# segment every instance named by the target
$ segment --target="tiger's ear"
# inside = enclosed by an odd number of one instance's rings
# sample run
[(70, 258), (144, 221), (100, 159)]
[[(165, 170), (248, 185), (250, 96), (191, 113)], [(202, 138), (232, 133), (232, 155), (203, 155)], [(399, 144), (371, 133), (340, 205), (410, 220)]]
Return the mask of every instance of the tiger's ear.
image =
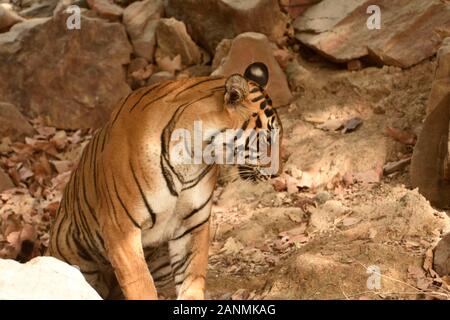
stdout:
[(244, 77), (249, 80), (253, 81), (260, 85), (263, 88), (265, 88), (269, 80), (269, 71), (267, 67), (264, 63), (260, 62), (255, 62), (248, 66), (246, 70), (245, 69)]
[(225, 100), (226, 104), (231, 105), (236, 105), (245, 99), (249, 93), (249, 89), (247, 81), (245, 78), (238, 74), (234, 74), (229, 77), (226, 81), (225, 86)]

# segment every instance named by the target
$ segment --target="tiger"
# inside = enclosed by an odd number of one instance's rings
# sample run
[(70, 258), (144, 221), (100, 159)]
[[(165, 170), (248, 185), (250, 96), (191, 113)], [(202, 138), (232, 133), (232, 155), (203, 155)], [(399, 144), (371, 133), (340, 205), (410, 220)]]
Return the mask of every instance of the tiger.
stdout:
[[(179, 163), (172, 151), (179, 145), (171, 138), (178, 128), (193, 133), (195, 121), (200, 121), (205, 129), (213, 133), (201, 143), (202, 150), (216, 142), (222, 149), (229, 145), (230, 141), (216, 138), (231, 128), (242, 132), (266, 130), (279, 133), (262, 139), (267, 147), (281, 141), (282, 131), (281, 121), (266, 90), (270, 73), (264, 63), (256, 62), (249, 65), (243, 74), (234, 74), (228, 77), (213, 76), (171, 80), (138, 89), (121, 99), (106, 124), (99, 129), (85, 147), (79, 161), (66, 186), (50, 232), (50, 240), (47, 254), (78, 267), (90, 285), (106, 300), (118, 295), (122, 298), (150, 300), (158, 299), (158, 288), (170, 283), (174, 284), (177, 298), (184, 300), (200, 300), (205, 298), (205, 282), (208, 260), (209, 234), (213, 194), (219, 174), (220, 163)], [(251, 175), (256, 179), (270, 174), (261, 174), (266, 165), (261, 164), (258, 150), (249, 162), (249, 134), (244, 141), (244, 162), (239, 165), (240, 172), (247, 180)], [(230, 140), (237, 141), (237, 135)]]

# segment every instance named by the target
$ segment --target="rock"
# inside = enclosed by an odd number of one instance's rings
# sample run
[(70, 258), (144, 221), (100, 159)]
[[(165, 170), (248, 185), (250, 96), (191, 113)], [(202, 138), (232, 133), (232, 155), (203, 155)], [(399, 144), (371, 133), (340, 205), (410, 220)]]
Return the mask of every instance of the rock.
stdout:
[(156, 29), (157, 45), (157, 59), (160, 57), (168, 57), (172, 59), (179, 55), (181, 56), (181, 61), (184, 66), (188, 66), (206, 63), (209, 59), (207, 53), (200, 49), (192, 40), (188, 34), (184, 23), (173, 18), (160, 20)]
[(383, 167), (383, 171), (384, 175), (388, 175), (398, 171), (400, 171), (407, 167), (411, 162), (411, 158), (406, 158), (398, 161), (386, 163)]
[(25, 19), (20, 16), (13, 10), (11, 5), (5, 3), (1, 3), (0, 6), (0, 32), (4, 32), (8, 30), (14, 25), (25, 20)]
[(222, 59), (222, 63), (219, 68), (214, 71), (212, 75), (217, 75), (228, 76), (235, 73), (243, 73), (248, 65), (256, 61), (262, 62), (266, 64), (269, 70), (269, 81), (267, 90), (273, 101), (275, 107), (286, 105), (293, 99), (284, 73), (281, 69), (273, 55), (270, 42), (264, 34), (248, 32), (237, 36), (232, 42), (230, 50), (226, 58)]
[(314, 77), (311, 77), (311, 73), (304, 67), (298, 63), (299, 62), (295, 59), (287, 64), (285, 71), (290, 88), (293, 90), (303, 89), (309, 85), (314, 81)]
[(450, 199), (448, 196), (450, 193), (450, 189), (448, 161), (448, 137), (450, 117), (450, 91), (446, 95), (437, 105), (426, 118), (414, 149), (410, 167), (411, 183), (413, 187), (418, 187), (421, 194), (433, 205), (440, 208), (450, 208)]
[(194, 41), (204, 48), (211, 54), (213, 54), (218, 44), (224, 39), (232, 39), (242, 33), (251, 31), (261, 33), (267, 35), (270, 40), (276, 41), (284, 34), (287, 18), (281, 11), (277, 0), (255, 0), (247, 1), (225, 0), (211, 0), (207, 1), (189, 0), (168, 0), (164, 3), (167, 15), (182, 21), (186, 24), (189, 33), (192, 37)]
[(108, 0), (87, 0), (88, 5), (101, 17), (106, 19), (110, 21), (118, 21), (121, 19), (124, 9)]
[(13, 182), (11, 180), (8, 175), (4, 172), (2, 168), (0, 168), (0, 192), (4, 191), (5, 190), (13, 188), (14, 186)]
[[(73, 129), (97, 127), (107, 120), (116, 102), (130, 91), (125, 79), (124, 65), (129, 63), (131, 48), (123, 26), (118, 23), (111, 23), (98, 19), (92, 19), (81, 16), (82, 30), (66, 30), (66, 13), (50, 18), (33, 19), (14, 25), (9, 32), (0, 35), (0, 61), (7, 61), (0, 64), (0, 95), (4, 101), (15, 104), (24, 115), (30, 117), (43, 116), (47, 125), (63, 129)], [(17, 72), (17, 65), (21, 65), (21, 72)]]
[(34, 129), (30, 124), (24, 117), (17, 109), (13, 104), (0, 102), (0, 139), (4, 137), (9, 137), (13, 140), (18, 140), (23, 138), (26, 136), (32, 136), (34, 133)]
[(326, 202), (331, 199), (332, 199), (332, 195), (329, 192), (325, 191), (320, 191), (322, 192), (318, 192), (314, 197), (314, 200), (320, 205), (324, 204)]
[(319, 3), (311, 7), (294, 21), (293, 25), (296, 31), (303, 32), (308, 32), (319, 33), (331, 30), (334, 26), (367, 0), (324, 0)]
[(174, 74), (170, 72), (166, 71), (155, 72), (149, 79), (148, 78), (147, 85), (151, 85), (159, 82), (163, 82), (167, 80), (171, 80), (175, 78)]
[(434, 260), (433, 262), (434, 266), (434, 270), (441, 276), (450, 276), (450, 232), (441, 239), (437, 245), (434, 250)]
[(190, 67), (189, 67), (182, 71), (180, 74), (186, 74), (188, 78), (195, 77), (199, 77), (208, 76), (210, 75), (212, 70), (211, 66), (205, 65), (195, 65)]
[[(20, 15), (24, 17), (33, 18), (52, 17), (53, 12), (57, 5), (59, 0), (42, 0), (38, 1), (30, 1), (30, 5), (26, 8), (21, 11), (20, 10)], [(24, 6), (24, 4), (22, 1), (22, 6)]]
[(357, 71), (362, 69), (363, 68), (363, 64), (362, 63), (359, 59), (354, 59), (356, 60), (351, 60), (347, 62), (347, 69), (350, 71)]
[(216, 48), (214, 57), (212, 63), (212, 70), (216, 70), (223, 62), (223, 61), (227, 56), (231, 48), (232, 43), (232, 39), (223, 39), (217, 46)]
[(305, 11), (311, 6), (321, 1), (322, 0), (280, 0), (280, 5), (283, 10), (288, 13), (290, 17), (294, 19), (296, 18)]
[(134, 72), (145, 68), (148, 64), (147, 60), (141, 57), (140, 57), (133, 59), (128, 66), (128, 74), (130, 75)]
[(25, 264), (21, 264), (13, 260), (8, 260), (0, 259), (0, 299), (3, 300), (73, 300), (102, 300), (99, 295), (86, 281), (81, 273), (78, 269), (52, 257), (37, 257)]
[(309, 9), (297, 19), (295, 26), (297, 31), (296, 38), (322, 55), (335, 62), (342, 63), (363, 57), (367, 57), (376, 63), (408, 68), (435, 54), (441, 42), (440, 35), (434, 31), (438, 29), (445, 29), (450, 27), (450, 6), (438, 0), (423, 1), (419, 0), (401, 0), (397, 1), (383, 0), (376, 2), (381, 9), (381, 29), (368, 29), (367, 23), (370, 16), (366, 11), (373, 1), (343, 1), (325, 0)]
[(434, 109), (450, 90), (450, 37), (444, 39), (442, 45), (438, 51), (437, 56), (437, 63), (434, 75), (434, 79), (432, 85), (431, 91), (428, 99), (427, 106), (427, 114), (430, 114), (432, 111)]
[(123, 13), (123, 22), (129, 35), (136, 55), (145, 58), (152, 63), (156, 42), (155, 34), (158, 21), (164, 14), (163, 0), (146, 0), (144, 1), (134, 2), (125, 9)]
[[(70, 6), (75, 5), (79, 7), (80, 7), (81, 10), (85, 9), (89, 9), (89, 7), (85, 0), (59, 0), (53, 12), (53, 16), (59, 15), (60, 14)], [(87, 15), (87, 12), (84, 13)]]

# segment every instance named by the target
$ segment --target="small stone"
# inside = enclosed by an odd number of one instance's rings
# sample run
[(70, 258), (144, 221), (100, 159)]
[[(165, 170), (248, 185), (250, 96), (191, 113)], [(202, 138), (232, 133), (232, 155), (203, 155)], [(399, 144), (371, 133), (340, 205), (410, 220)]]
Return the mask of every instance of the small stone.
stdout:
[(362, 69), (363, 68), (363, 64), (362, 63), (359, 59), (355, 59), (347, 62), (347, 69), (350, 71), (357, 71)]
[(87, 0), (87, 2), (92, 10), (94, 10), (101, 17), (106, 19), (110, 21), (118, 21), (121, 19), (124, 9), (119, 6), (107, 0)]
[(450, 232), (441, 239), (434, 250), (434, 270), (441, 276), (450, 276)]
[(321, 191), (315, 195), (314, 199), (319, 205), (323, 204), (329, 200), (332, 199), (332, 195), (329, 192), (325, 191)]
[(9, 137), (13, 140), (18, 140), (22, 139), (26, 136), (32, 136), (35, 132), (33, 128), (27, 120), (19, 111), (13, 104), (8, 103), (0, 102), (0, 137)]

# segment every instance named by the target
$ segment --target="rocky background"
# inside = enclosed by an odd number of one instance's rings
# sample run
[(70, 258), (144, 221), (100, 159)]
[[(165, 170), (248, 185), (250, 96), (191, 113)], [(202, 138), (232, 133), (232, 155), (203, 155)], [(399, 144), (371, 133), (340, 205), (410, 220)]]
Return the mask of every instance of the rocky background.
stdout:
[[(232, 171), (224, 170), (214, 201), (207, 297), (227, 299), (450, 299), (450, 241), (440, 241), (450, 229), (450, 220), (446, 212), (434, 208), (410, 183), (410, 163), (413, 150), (427, 114), (450, 89), (450, 42), (444, 39), (450, 35), (450, 2), (446, 0), (241, 0), (0, 0), (0, 258), (25, 262), (44, 253), (48, 242), (49, 225), (57, 210), (63, 188), (93, 132), (106, 121), (116, 102), (133, 89), (169, 79), (242, 72), (249, 63), (263, 60), (269, 67), (271, 75), (268, 90), (280, 112), (284, 128), (284, 173), (273, 181), (254, 184), (239, 180)], [(367, 7), (376, 4), (381, 10), (381, 29), (369, 29)], [(80, 29), (68, 30), (67, 21), (72, 14), (65, 10), (74, 4), (81, 8)], [(381, 274), (381, 286), (367, 285), (374, 265)], [(173, 298), (170, 287), (161, 297)]]

